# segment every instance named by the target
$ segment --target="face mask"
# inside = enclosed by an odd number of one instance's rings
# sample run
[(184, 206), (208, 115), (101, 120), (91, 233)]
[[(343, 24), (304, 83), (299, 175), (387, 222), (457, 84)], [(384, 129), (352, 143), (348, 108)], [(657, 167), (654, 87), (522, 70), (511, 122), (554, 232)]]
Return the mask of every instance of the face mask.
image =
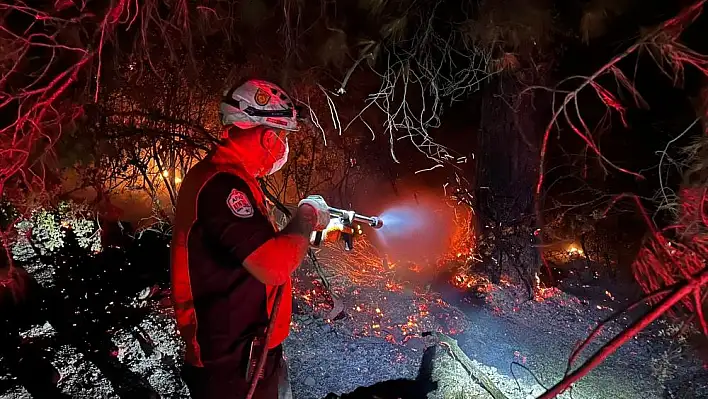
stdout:
[(282, 154), (279, 158), (277, 157), (273, 157), (276, 158), (276, 159), (271, 170), (266, 174), (271, 175), (279, 171), (284, 166), (288, 159), (289, 151), (289, 147), (287, 138), (285, 138), (284, 143), (285, 148)]

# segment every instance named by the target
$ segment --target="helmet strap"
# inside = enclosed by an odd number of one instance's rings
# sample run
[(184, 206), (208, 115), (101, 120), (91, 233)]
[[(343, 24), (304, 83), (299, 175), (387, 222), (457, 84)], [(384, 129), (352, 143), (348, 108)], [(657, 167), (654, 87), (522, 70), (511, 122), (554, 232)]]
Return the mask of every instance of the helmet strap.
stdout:
[[(260, 137), (261, 146), (265, 149), (270, 151), (279, 142), (284, 142), (283, 138), (281, 138), (281, 133), (276, 129), (268, 128), (264, 128), (261, 132)], [(272, 134), (271, 138), (268, 134)]]
[[(265, 129), (261, 134), (261, 145), (270, 155), (273, 159), (275, 163), (273, 167), (268, 174), (271, 174), (280, 169), (287, 160), (289, 150), (287, 140), (287, 138), (282, 138), (281, 134), (278, 130), (270, 129)], [(278, 149), (278, 155), (274, 154), (277, 144), (282, 144), (284, 147), (284, 153), (280, 155), (280, 149)], [(267, 136), (271, 133), (273, 136), (269, 137)], [(275, 141), (271, 141), (271, 139), (275, 139)]]

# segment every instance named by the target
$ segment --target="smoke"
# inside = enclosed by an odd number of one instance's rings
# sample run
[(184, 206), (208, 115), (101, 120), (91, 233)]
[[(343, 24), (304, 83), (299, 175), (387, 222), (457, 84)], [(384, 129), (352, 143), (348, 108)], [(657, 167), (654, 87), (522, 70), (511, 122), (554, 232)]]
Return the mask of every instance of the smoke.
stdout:
[(408, 261), (423, 264), (433, 262), (447, 251), (453, 231), (454, 221), (452, 210), (440, 199), (430, 197), (422, 198), (416, 195), (415, 199), (402, 201), (389, 205), (379, 214), (383, 222), (383, 227), (375, 232), (380, 249), (393, 261)]

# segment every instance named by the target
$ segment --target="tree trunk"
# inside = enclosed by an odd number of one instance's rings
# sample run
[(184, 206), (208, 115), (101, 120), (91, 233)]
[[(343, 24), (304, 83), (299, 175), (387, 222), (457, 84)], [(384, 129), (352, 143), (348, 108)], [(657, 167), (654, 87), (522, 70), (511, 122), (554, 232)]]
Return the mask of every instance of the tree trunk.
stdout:
[(591, 269), (590, 256), (589, 251), (588, 253), (587, 238), (587, 233), (584, 233), (580, 235), (580, 242), (584, 257), (586, 262), (586, 267), (589, 271)]
[[(534, 244), (535, 217), (534, 212), (534, 191), (538, 176), (539, 148), (541, 128), (534, 122), (533, 94), (518, 95), (524, 87), (515, 75), (500, 75), (494, 83), (486, 87), (482, 94), (480, 129), (478, 134), (477, 173), (477, 191), (478, 231), (482, 232), (480, 243), (481, 255), (487, 270), (496, 284), (502, 275), (513, 277), (520, 268), (527, 283), (532, 282), (540, 266), (540, 260)], [(509, 253), (507, 265), (494, 255), (501, 252)]]

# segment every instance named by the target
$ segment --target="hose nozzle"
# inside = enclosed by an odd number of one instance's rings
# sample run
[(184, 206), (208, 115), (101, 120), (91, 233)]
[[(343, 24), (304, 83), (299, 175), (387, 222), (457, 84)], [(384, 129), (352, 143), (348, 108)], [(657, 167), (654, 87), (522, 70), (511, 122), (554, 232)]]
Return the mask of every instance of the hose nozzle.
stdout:
[(383, 227), (383, 221), (379, 217), (373, 216), (371, 217), (358, 214), (353, 211), (330, 207), (329, 210), (331, 215), (335, 217), (339, 217), (346, 220), (349, 223), (355, 222), (364, 223), (376, 229)]
[(372, 222), (371, 227), (375, 228), (376, 229), (380, 229), (382, 226), (383, 228), (383, 220), (382, 220), (378, 217), (372, 217)]

